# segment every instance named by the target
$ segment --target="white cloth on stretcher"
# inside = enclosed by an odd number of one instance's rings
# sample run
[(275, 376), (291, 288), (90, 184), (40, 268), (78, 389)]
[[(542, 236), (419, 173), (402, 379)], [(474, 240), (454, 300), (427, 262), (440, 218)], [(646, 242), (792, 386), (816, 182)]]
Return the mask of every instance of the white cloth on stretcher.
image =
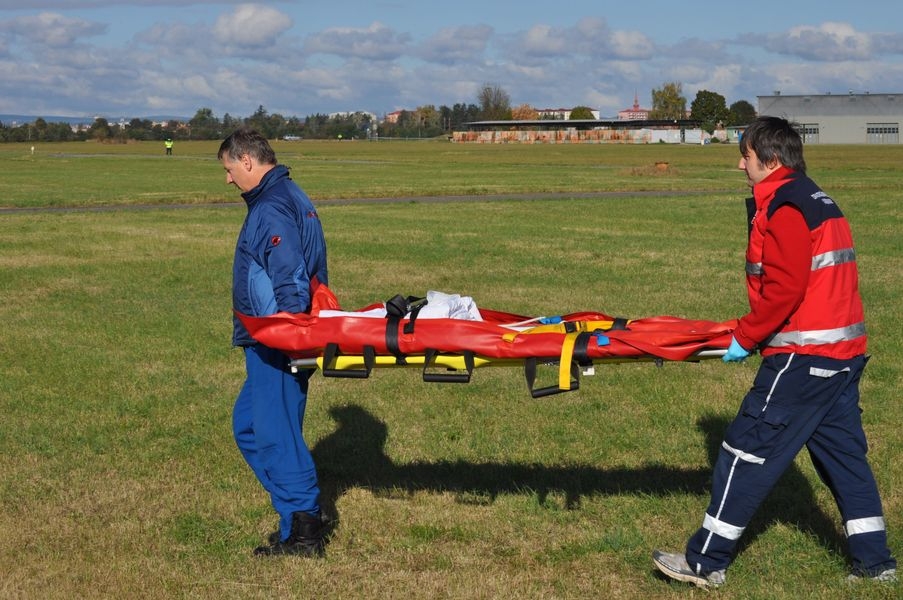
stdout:
[[(472, 297), (445, 293), (431, 290), (427, 292), (426, 298), (427, 302), (418, 313), (417, 318), (422, 319), (449, 318), (463, 320), (482, 321), (482, 317)], [(381, 318), (385, 318), (387, 314), (384, 304), (383, 307), (364, 311), (321, 310), (318, 317), (342, 317), (347, 316)]]

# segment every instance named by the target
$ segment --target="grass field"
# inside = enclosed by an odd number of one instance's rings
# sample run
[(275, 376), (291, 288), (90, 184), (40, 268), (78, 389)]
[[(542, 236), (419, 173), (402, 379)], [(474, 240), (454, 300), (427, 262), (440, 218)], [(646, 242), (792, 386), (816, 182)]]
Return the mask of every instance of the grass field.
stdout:
[[(217, 143), (178, 143), (171, 158), (157, 144), (25, 146), (0, 144), (4, 198), (0, 202), (0, 444), (0, 598), (697, 598), (706, 593), (656, 577), (649, 557), (653, 547), (680, 549), (702, 520), (713, 454), (756, 370), (757, 358), (735, 366), (716, 362), (599, 366), (576, 392), (533, 400), (518, 368), (478, 369), (469, 385), (424, 384), (416, 370), (379, 370), (364, 382), (313, 377), (305, 433), (320, 470), (325, 506), (341, 520), (325, 560), (254, 559), (250, 552), (275, 525), (275, 515), (231, 439), (231, 407), (244, 375), (242, 357), (229, 347), (231, 251), (245, 211), (215, 158)], [(534, 315), (594, 310), (630, 317), (670, 314), (721, 321), (743, 313), (744, 181), (731, 146), (463, 146), (444, 143), (281, 142), (276, 153), (319, 204), (330, 251), (330, 283), (345, 308), (353, 309), (400, 293), (422, 295), (429, 289), (472, 295), (482, 307)], [(902, 147), (807, 147), (811, 175), (843, 206), (854, 228), (873, 357), (862, 383), (864, 420), (896, 556), (903, 554), (903, 439), (901, 435), (903, 220)], [(848, 567), (836, 507), (803, 453), (749, 527), (720, 598), (899, 598), (902, 587), (844, 583)], [(471, 195), (470, 201), (429, 202), (431, 195)], [(408, 197), (388, 204), (367, 198)]]

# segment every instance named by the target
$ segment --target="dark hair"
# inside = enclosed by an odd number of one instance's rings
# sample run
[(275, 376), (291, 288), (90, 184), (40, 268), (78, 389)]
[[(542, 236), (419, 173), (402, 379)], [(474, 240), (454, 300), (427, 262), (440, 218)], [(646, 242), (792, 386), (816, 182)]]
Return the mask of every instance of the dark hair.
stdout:
[(227, 155), (234, 161), (247, 154), (261, 164), (268, 164), (273, 165), (277, 164), (276, 154), (265, 137), (255, 130), (246, 128), (242, 128), (235, 131), (223, 141), (216, 157), (221, 160)]
[(783, 118), (768, 116), (761, 116), (745, 129), (739, 141), (739, 148), (742, 155), (746, 156), (748, 149), (752, 150), (761, 162), (768, 163), (777, 160), (781, 165), (805, 174), (806, 166), (803, 154), (803, 146), (802, 139), (795, 125)]

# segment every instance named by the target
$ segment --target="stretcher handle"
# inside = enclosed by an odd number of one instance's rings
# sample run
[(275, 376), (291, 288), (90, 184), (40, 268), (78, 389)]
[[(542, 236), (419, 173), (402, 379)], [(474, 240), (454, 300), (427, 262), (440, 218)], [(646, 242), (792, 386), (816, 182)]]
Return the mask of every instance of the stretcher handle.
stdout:
[(364, 379), (368, 378), (375, 364), (375, 350), (373, 346), (364, 346), (363, 351), (364, 365), (364, 369), (339, 369), (335, 368), (336, 358), (340, 353), (338, 345), (334, 343), (328, 343), (324, 350), (323, 365), (321, 370), (324, 377), (349, 378)]
[(579, 389), (579, 367), (577, 363), (573, 361), (570, 364), (570, 386), (566, 388), (556, 385), (539, 388), (534, 388), (537, 366), (537, 358), (532, 357), (525, 359), (524, 363), (525, 375), (528, 387), (533, 398), (540, 398), (568, 391), (574, 391)]
[(462, 353), (464, 358), (466, 373), (447, 373), (427, 372), (428, 368), (433, 365), (435, 358), (439, 353), (436, 349), (426, 349), (425, 353), (423, 373), (423, 381), (428, 382), (451, 383), (469, 383), (474, 369), (474, 352), (466, 351)]

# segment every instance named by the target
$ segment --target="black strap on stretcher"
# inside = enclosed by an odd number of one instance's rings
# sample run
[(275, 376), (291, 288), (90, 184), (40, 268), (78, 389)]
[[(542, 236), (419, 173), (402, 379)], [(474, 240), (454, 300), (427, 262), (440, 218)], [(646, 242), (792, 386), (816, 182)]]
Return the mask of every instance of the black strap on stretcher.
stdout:
[(334, 343), (330, 343), (325, 346), (322, 367), (322, 373), (324, 377), (349, 378), (364, 379), (368, 378), (375, 365), (375, 360), (376, 352), (373, 346), (364, 346), (363, 351), (364, 365), (364, 369), (335, 369), (336, 357), (340, 355), (340, 351), (338, 345)]
[(569, 389), (563, 389), (557, 384), (539, 388), (534, 388), (537, 372), (537, 368), (541, 361), (544, 364), (558, 364), (559, 360), (558, 358), (539, 359), (535, 357), (530, 357), (525, 359), (524, 364), (524, 372), (528, 387), (533, 398), (540, 398), (568, 391), (575, 391), (579, 389), (579, 368), (576, 361), (572, 361), (570, 367), (570, 385)]
[(396, 364), (402, 365), (406, 364), (405, 355), (400, 351), (398, 343), (399, 322), (410, 313), (410, 321), (404, 325), (404, 334), (413, 334), (417, 316), (422, 308), (427, 304), (427, 299), (410, 296), (405, 297), (399, 294), (385, 302), (387, 314), (386, 335), (386, 347), (396, 358)]
[(474, 369), (474, 360), (475, 354), (469, 350), (462, 353), (465, 364), (466, 373), (454, 372), (428, 372), (428, 369), (432, 367), (436, 357), (441, 353), (438, 350), (428, 349), (425, 352), (425, 358), (422, 377), (424, 382), (455, 383), (469, 383)]
[(592, 366), (593, 363), (588, 354), (589, 341), (594, 338), (596, 334), (596, 331), (592, 332), (586, 331), (578, 334), (575, 342), (573, 354), (573, 359), (579, 366), (584, 367)]

